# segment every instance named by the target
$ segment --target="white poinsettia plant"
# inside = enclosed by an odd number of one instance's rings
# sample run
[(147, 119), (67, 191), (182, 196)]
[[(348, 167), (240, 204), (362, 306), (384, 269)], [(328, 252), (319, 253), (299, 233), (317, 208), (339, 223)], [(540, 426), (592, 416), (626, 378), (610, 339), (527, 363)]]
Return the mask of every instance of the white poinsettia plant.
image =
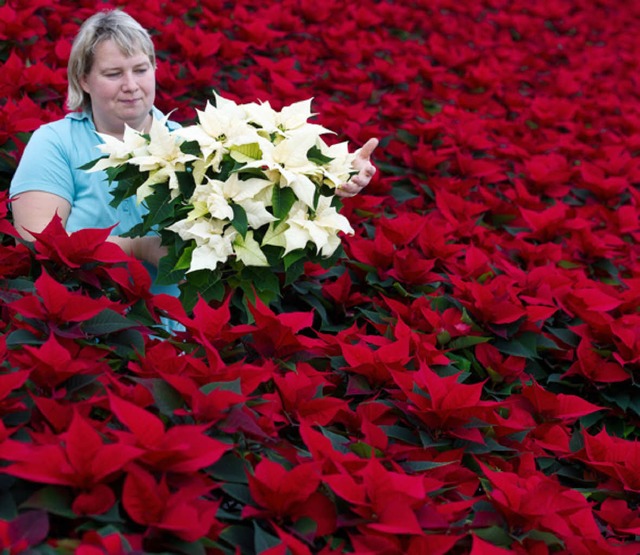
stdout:
[(203, 111), (197, 110), (197, 123), (170, 131), (164, 120), (154, 120), (147, 135), (126, 127), (122, 141), (108, 135), (101, 135), (104, 142), (100, 147), (103, 156), (91, 164), (89, 171), (105, 170), (113, 184), (114, 205), (133, 195), (149, 209), (142, 223), (129, 233), (136, 236), (159, 231), (170, 252), (160, 267), (167, 283), (181, 280), (199, 285), (223, 284), (223, 279), (235, 286), (247, 279), (254, 286), (269, 289), (275, 272), (299, 272), (304, 260), (325, 261), (336, 255), (341, 244), (340, 233), (353, 234), (349, 220), (338, 212), (340, 204), (334, 192), (353, 175), (355, 154), (350, 152), (346, 142), (329, 145), (322, 136), (333, 132), (308, 120), (313, 116), (310, 99), (275, 110), (268, 102), (239, 104), (215, 94), (215, 103), (208, 102)]

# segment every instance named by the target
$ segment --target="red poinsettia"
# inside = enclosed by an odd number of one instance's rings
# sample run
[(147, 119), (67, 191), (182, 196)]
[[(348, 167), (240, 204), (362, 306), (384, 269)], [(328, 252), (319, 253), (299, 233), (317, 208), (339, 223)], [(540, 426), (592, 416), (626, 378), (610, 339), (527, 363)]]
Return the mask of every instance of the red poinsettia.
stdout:
[[(117, 304), (111, 301), (106, 297), (92, 298), (79, 292), (70, 291), (66, 286), (54, 280), (47, 272), (43, 271), (40, 277), (36, 280), (35, 285), (37, 295), (28, 295), (9, 303), (10, 310), (24, 318), (44, 323), (52, 332), (60, 334), (69, 332), (77, 334), (82, 333), (77, 325), (97, 315), (106, 309), (117, 307)], [(75, 327), (75, 331), (71, 331)]]
[(134, 522), (147, 526), (150, 532), (156, 530), (167, 531), (188, 542), (194, 542), (208, 535), (211, 529), (217, 526), (216, 516), (220, 502), (205, 497), (213, 487), (212, 483), (200, 477), (195, 476), (187, 482), (175, 488), (171, 488), (164, 475), (158, 480), (150, 473), (134, 464), (129, 466), (123, 487), (122, 500), (123, 507)]
[(116, 501), (115, 495), (108, 483), (112, 482), (129, 462), (139, 457), (144, 452), (136, 447), (118, 443), (105, 443), (104, 439), (94, 426), (92, 421), (75, 413), (68, 430), (58, 436), (54, 436), (51, 443), (30, 443), (9, 439), (0, 444), (0, 458), (11, 463), (3, 469), (4, 473), (37, 483), (53, 484), (73, 487), (76, 493), (71, 509), (79, 515), (104, 513), (111, 508)]
[(206, 426), (178, 425), (166, 429), (161, 419), (152, 413), (114, 395), (110, 395), (110, 403), (111, 409), (120, 422), (129, 429), (131, 433), (113, 430), (111, 433), (123, 444), (129, 444), (135, 447), (139, 454), (139, 462), (155, 470), (166, 472), (188, 473), (197, 471), (216, 462), (232, 446), (205, 435)]

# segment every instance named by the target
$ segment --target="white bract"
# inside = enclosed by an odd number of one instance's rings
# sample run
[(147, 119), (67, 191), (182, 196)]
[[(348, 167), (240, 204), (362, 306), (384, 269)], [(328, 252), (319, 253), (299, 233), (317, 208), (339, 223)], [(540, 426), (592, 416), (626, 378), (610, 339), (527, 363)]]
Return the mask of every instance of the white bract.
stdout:
[(122, 141), (108, 134), (97, 133), (103, 141), (103, 144), (98, 145), (98, 149), (108, 157), (98, 160), (88, 172), (94, 172), (101, 171), (107, 168), (120, 166), (125, 164), (133, 157), (144, 154), (148, 152), (148, 142), (142, 134), (125, 124), (125, 128)]
[(350, 234), (355, 233), (347, 218), (338, 213), (331, 203), (331, 198), (324, 196), (320, 196), (315, 213), (311, 213), (305, 203), (298, 201), (292, 207), (286, 221), (271, 227), (265, 239), (267, 244), (284, 247), (286, 253), (299, 249), (304, 249), (309, 241), (313, 243), (321, 254), (326, 257), (331, 256), (340, 244), (339, 232)]

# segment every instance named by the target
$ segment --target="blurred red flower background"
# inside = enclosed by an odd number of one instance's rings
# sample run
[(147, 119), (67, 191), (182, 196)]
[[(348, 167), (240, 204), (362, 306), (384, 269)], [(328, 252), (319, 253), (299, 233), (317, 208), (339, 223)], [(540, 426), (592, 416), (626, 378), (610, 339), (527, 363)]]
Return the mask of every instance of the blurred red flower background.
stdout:
[[(640, 537), (640, 388), (640, 157), (640, 6), (620, 0), (525, 1), (375, 0), (347, 3), (334, 0), (127, 2), (8, 0), (0, 5), (0, 308), (0, 545), (5, 553), (338, 554), (636, 554)], [(379, 170), (366, 192), (344, 202), (343, 211), (357, 232), (344, 240), (345, 257), (328, 271), (309, 264), (276, 307), (256, 300), (243, 314), (229, 301), (183, 307), (176, 298), (151, 294), (145, 268), (104, 242), (104, 229), (66, 234), (56, 219), (33, 245), (16, 242), (7, 195), (9, 181), (32, 130), (64, 114), (67, 57), (78, 25), (97, 9), (121, 6), (151, 31), (158, 54), (158, 108), (188, 123), (215, 91), (239, 102), (269, 101), (274, 108), (312, 97), (317, 121), (357, 147), (373, 136), (382, 140), (374, 159)], [(185, 327), (171, 336), (158, 324), (165, 316)]]

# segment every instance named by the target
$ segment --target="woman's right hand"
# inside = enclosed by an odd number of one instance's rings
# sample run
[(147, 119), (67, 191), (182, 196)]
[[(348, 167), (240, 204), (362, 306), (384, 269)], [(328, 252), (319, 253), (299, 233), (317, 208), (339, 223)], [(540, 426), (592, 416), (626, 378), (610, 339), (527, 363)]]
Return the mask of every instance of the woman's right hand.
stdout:
[(136, 258), (141, 261), (151, 263), (154, 267), (158, 267), (160, 259), (166, 255), (168, 251), (166, 247), (161, 245), (161, 240), (160, 236), (154, 235), (149, 236), (130, 238), (115, 236), (110, 236), (107, 240), (121, 247), (125, 253)]

